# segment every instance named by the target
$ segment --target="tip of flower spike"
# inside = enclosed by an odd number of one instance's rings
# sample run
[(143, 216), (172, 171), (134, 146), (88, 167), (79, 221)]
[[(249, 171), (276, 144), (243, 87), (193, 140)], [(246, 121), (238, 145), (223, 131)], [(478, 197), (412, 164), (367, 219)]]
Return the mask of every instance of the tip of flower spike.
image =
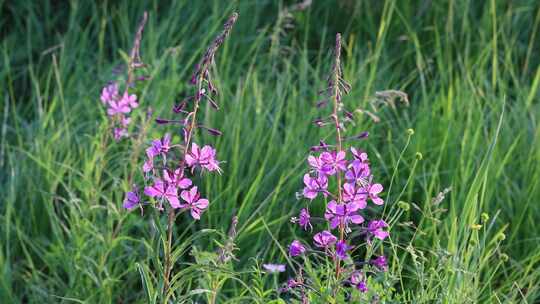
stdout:
[(233, 12), (227, 22), (227, 24), (234, 24), (237, 20), (239, 16), (240, 15), (236, 12)]

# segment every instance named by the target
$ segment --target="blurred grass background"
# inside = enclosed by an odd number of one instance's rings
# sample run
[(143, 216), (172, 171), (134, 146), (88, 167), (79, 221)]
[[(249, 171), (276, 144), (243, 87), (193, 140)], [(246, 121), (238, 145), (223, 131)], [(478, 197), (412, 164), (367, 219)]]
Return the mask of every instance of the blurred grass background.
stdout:
[[(218, 303), (268, 302), (276, 286), (273, 277), (263, 276), (253, 279), (255, 261), (285, 261), (271, 234), (284, 246), (294, 237), (309, 238), (288, 222), (301, 208), (294, 195), (300, 189), (308, 149), (327, 133), (310, 123), (318, 114), (314, 106), (330, 68), (329, 60), (335, 32), (344, 33), (344, 75), (354, 88), (344, 102), (352, 107), (366, 107), (377, 90), (396, 89), (409, 93), (410, 106), (385, 107), (376, 113), (382, 119), (378, 124), (361, 115), (354, 131), (370, 130), (370, 140), (357, 144), (369, 151), (375, 172), (387, 190), (394, 174), (392, 190), (385, 193), (385, 214), (398, 214), (398, 201), (408, 202), (412, 207), (393, 222), (390, 254), (389, 291), (394, 302), (426, 303), (537, 303), (540, 299), (540, 204), (540, 149), (539, 106), (540, 67), (540, 1), (451, 0), (439, 1), (314, 1), (307, 9), (291, 11), (294, 1), (86, 1), (53, 2), (37, 1), (0, 1), (0, 105), (1, 133), (0, 162), (0, 297), (3, 303), (144, 303), (137, 263), (147, 265), (154, 253), (149, 241), (153, 234), (150, 216), (124, 212), (120, 204), (129, 185), (125, 178), (141, 166), (141, 144), (134, 141), (110, 144), (104, 108), (99, 100), (100, 88), (113, 78), (113, 68), (122, 62), (119, 50), (129, 50), (138, 18), (148, 9), (150, 18), (142, 40), (141, 55), (150, 66), (151, 80), (144, 86), (138, 121), (143, 121), (146, 107), (152, 107), (155, 116), (168, 115), (176, 95), (185, 89), (193, 66), (232, 10), (241, 16), (230, 37), (216, 58), (222, 110), (205, 112), (204, 120), (225, 132), (218, 140), (201, 134), (201, 141), (216, 143), (225, 174), (204, 180), (211, 205), (202, 220), (194, 224), (187, 217), (177, 221), (178, 234), (188, 235), (205, 227), (227, 231), (232, 215), (239, 215), (238, 258), (231, 280), (219, 295)], [(167, 127), (150, 125), (147, 140), (162, 135)], [(196, 248), (212, 248), (217, 245), (209, 238), (195, 241)], [(197, 288), (197, 280), (186, 275), (182, 289)], [(451, 190), (439, 204), (432, 202), (438, 193), (451, 186)]]

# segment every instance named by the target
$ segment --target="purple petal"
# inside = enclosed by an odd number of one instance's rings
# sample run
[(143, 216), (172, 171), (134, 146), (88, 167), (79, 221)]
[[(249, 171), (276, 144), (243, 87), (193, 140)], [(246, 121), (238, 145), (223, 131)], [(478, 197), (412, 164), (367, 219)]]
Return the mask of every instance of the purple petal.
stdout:
[(377, 183), (378, 184), (373, 184), (370, 188), (369, 192), (371, 193), (369, 194), (377, 194), (381, 192), (382, 192), (383, 188), (383, 186), (382, 185)]
[(200, 199), (192, 205), (198, 209), (199, 209), (203, 210), (207, 208), (209, 204), (209, 201), (206, 199)]
[(178, 185), (177, 186), (182, 189), (186, 189), (192, 185), (192, 181), (188, 178), (182, 178), (178, 183)]
[(171, 195), (167, 195), (166, 197), (170, 204), (172, 208), (176, 209), (181, 208), (181, 205), (179, 200), (177, 196)]
[(379, 230), (378, 230), (374, 232), (374, 236), (379, 239), (382, 240), (383, 240), (390, 235), (389, 234), (387, 231)]
[(201, 214), (201, 210), (200, 210), (196, 208), (191, 208), (190, 213), (192, 217), (196, 220), (200, 220)]
[(360, 215), (357, 214), (350, 216), (351, 223), (352, 222), (356, 224), (360, 224), (364, 222), (364, 218)]
[(153, 197), (162, 195), (162, 192), (154, 186), (146, 186), (144, 190), (144, 194), (148, 196)]
[(384, 204), (384, 200), (377, 196), (372, 196), (371, 198), (374, 204), (375, 203), (377, 205), (382, 205)]

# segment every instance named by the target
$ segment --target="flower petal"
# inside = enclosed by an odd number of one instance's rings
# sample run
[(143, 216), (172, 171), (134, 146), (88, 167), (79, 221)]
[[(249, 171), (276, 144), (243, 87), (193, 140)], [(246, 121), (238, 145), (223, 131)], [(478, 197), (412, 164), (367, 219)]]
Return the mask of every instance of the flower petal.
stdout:
[(377, 194), (383, 191), (383, 187), (382, 185), (377, 183), (378, 184), (375, 184), (371, 185), (371, 186), (369, 190), (370, 194)]

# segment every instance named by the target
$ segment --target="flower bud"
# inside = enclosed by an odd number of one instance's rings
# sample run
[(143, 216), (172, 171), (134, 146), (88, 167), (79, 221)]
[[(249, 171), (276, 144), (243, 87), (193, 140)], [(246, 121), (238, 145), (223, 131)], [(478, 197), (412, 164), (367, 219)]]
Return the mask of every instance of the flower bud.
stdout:
[(193, 74), (190, 80), (190, 84), (193, 85), (195, 85), (197, 82), (197, 75), (195, 74)]
[(407, 133), (410, 137), (411, 136), (414, 134), (414, 129), (410, 128), (408, 130), (407, 128)]
[(201, 128), (207, 131), (210, 135), (217, 136), (221, 136), (222, 134), (222, 132), (216, 129), (204, 126), (200, 124), (196, 126), (199, 128)]
[(484, 213), (481, 214), (481, 219), (482, 223), (484, 223), (488, 221), (489, 220), (489, 216), (488, 214), (484, 212)]
[(410, 206), (409, 203), (403, 201), (399, 201), (398, 203), (398, 207), (404, 210), (404, 211), (408, 211), (410, 210)]
[(155, 121), (157, 124), (168, 124), (170, 121), (166, 119), (158, 118), (156, 118)]
[(368, 138), (369, 134), (369, 132), (367, 131), (365, 131), (356, 136), (357, 139), (363, 139)]
[(205, 129), (208, 131), (210, 135), (217, 136), (221, 136), (222, 134), (222, 132), (216, 129), (210, 128)]
[(417, 160), (422, 160), (423, 158), (423, 157), (422, 153), (418, 152), (416, 152), (415, 156)]

